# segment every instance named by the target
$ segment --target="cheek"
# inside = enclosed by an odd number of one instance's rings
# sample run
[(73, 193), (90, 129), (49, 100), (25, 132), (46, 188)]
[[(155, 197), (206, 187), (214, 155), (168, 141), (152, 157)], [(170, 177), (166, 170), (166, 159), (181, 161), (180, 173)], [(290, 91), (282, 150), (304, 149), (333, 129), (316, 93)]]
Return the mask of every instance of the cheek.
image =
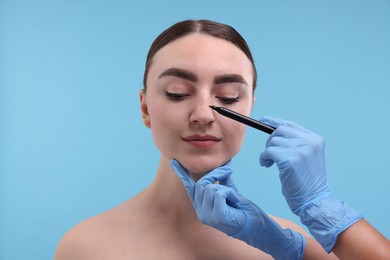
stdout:
[[(243, 144), (246, 132), (247, 126), (241, 123), (231, 120), (233, 119), (224, 118), (224, 123), (225, 127), (224, 127), (227, 137), (231, 141), (227, 143), (231, 144), (230, 145), (229, 149), (232, 153), (237, 154)], [(253, 104), (249, 103), (247, 105), (239, 107), (238, 107), (234, 110), (244, 115), (249, 116), (251, 111), (252, 105)]]
[(182, 125), (181, 118), (177, 111), (169, 111), (168, 107), (159, 106), (155, 106), (150, 109), (151, 131), (154, 142), (160, 151), (168, 156), (172, 156), (172, 151), (174, 148), (177, 141), (180, 136), (180, 131), (178, 128), (178, 126)]
[(233, 156), (237, 154), (241, 148), (245, 137), (246, 130), (246, 126), (238, 123), (238, 124), (233, 127), (230, 128), (229, 132), (226, 133), (226, 137), (228, 140), (226, 143), (226, 150), (229, 151), (229, 155), (233, 157)]

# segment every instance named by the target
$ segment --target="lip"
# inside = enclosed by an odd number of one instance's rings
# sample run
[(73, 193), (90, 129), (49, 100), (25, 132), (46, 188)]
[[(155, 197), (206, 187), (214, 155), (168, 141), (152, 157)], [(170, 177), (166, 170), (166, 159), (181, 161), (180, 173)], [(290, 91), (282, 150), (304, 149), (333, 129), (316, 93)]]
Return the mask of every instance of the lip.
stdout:
[(222, 140), (222, 139), (212, 135), (199, 135), (195, 134), (197, 135), (192, 135), (184, 137), (181, 139), (188, 143), (198, 148), (209, 148), (215, 145)]

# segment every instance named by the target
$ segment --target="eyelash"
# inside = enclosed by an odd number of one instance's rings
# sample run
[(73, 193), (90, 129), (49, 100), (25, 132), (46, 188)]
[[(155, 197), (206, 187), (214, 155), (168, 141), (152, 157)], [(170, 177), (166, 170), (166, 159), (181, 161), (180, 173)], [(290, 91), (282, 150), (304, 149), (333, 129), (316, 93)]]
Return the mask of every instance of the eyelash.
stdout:
[(216, 98), (220, 100), (223, 104), (228, 105), (233, 104), (239, 101), (239, 97), (232, 98), (222, 97), (217, 96)]
[[(185, 99), (187, 97), (191, 95), (189, 94), (174, 93), (166, 91), (165, 90), (165, 94), (168, 99), (175, 101), (181, 101)], [(222, 103), (226, 105), (235, 104), (233, 103), (239, 102), (239, 97), (232, 98), (217, 96), (215, 97)]]
[(180, 101), (184, 99), (186, 97), (190, 96), (190, 94), (173, 93), (167, 91), (165, 91), (165, 95), (170, 99), (174, 101)]

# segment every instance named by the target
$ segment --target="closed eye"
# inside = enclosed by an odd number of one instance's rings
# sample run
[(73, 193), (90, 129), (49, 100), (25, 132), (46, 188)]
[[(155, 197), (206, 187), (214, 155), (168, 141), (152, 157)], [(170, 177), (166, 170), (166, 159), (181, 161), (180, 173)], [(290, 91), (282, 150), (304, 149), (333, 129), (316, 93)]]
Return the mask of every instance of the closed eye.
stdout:
[(220, 100), (220, 102), (227, 105), (235, 103), (239, 101), (239, 97), (236, 97), (232, 98), (226, 97), (216, 96), (216, 98)]
[(189, 96), (191, 95), (189, 94), (178, 93), (174, 93), (166, 91), (165, 90), (165, 95), (171, 100), (176, 101), (180, 101), (184, 99)]

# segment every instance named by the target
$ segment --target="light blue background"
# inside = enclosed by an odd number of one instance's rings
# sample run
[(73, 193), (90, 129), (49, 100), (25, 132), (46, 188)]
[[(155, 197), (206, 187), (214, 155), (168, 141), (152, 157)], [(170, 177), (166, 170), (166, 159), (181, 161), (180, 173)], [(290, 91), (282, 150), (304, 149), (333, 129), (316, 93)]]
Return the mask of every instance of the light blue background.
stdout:
[[(327, 144), (327, 171), (332, 190), (365, 216), (368, 221), (389, 238), (390, 234), (389, 175), (390, 121), (390, 0), (358, 1), (204, 1), (86, 1), (0, 0), (0, 186), (0, 259), (52, 259), (57, 244), (66, 231), (81, 221), (116, 206), (143, 190), (153, 180), (159, 155), (151, 140), (150, 131), (141, 124), (138, 91), (141, 87), (145, 57), (152, 40), (164, 29), (177, 21), (190, 18), (207, 18), (230, 24), (243, 34), (252, 49), (259, 73), (259, 85), (256, 93), (257, 99), (252, 116), (258, 118), (265, 113), (296, 121), (323, 136)], [(260, 168), (257, 157), (263, 149), (267, 135), (248, 128), (246, 141), (242, 150), (235, 160), (235, 179), (240, 190), (269, 213), (299, 221), (290, 212), (281, 194), (276, 168)]]

